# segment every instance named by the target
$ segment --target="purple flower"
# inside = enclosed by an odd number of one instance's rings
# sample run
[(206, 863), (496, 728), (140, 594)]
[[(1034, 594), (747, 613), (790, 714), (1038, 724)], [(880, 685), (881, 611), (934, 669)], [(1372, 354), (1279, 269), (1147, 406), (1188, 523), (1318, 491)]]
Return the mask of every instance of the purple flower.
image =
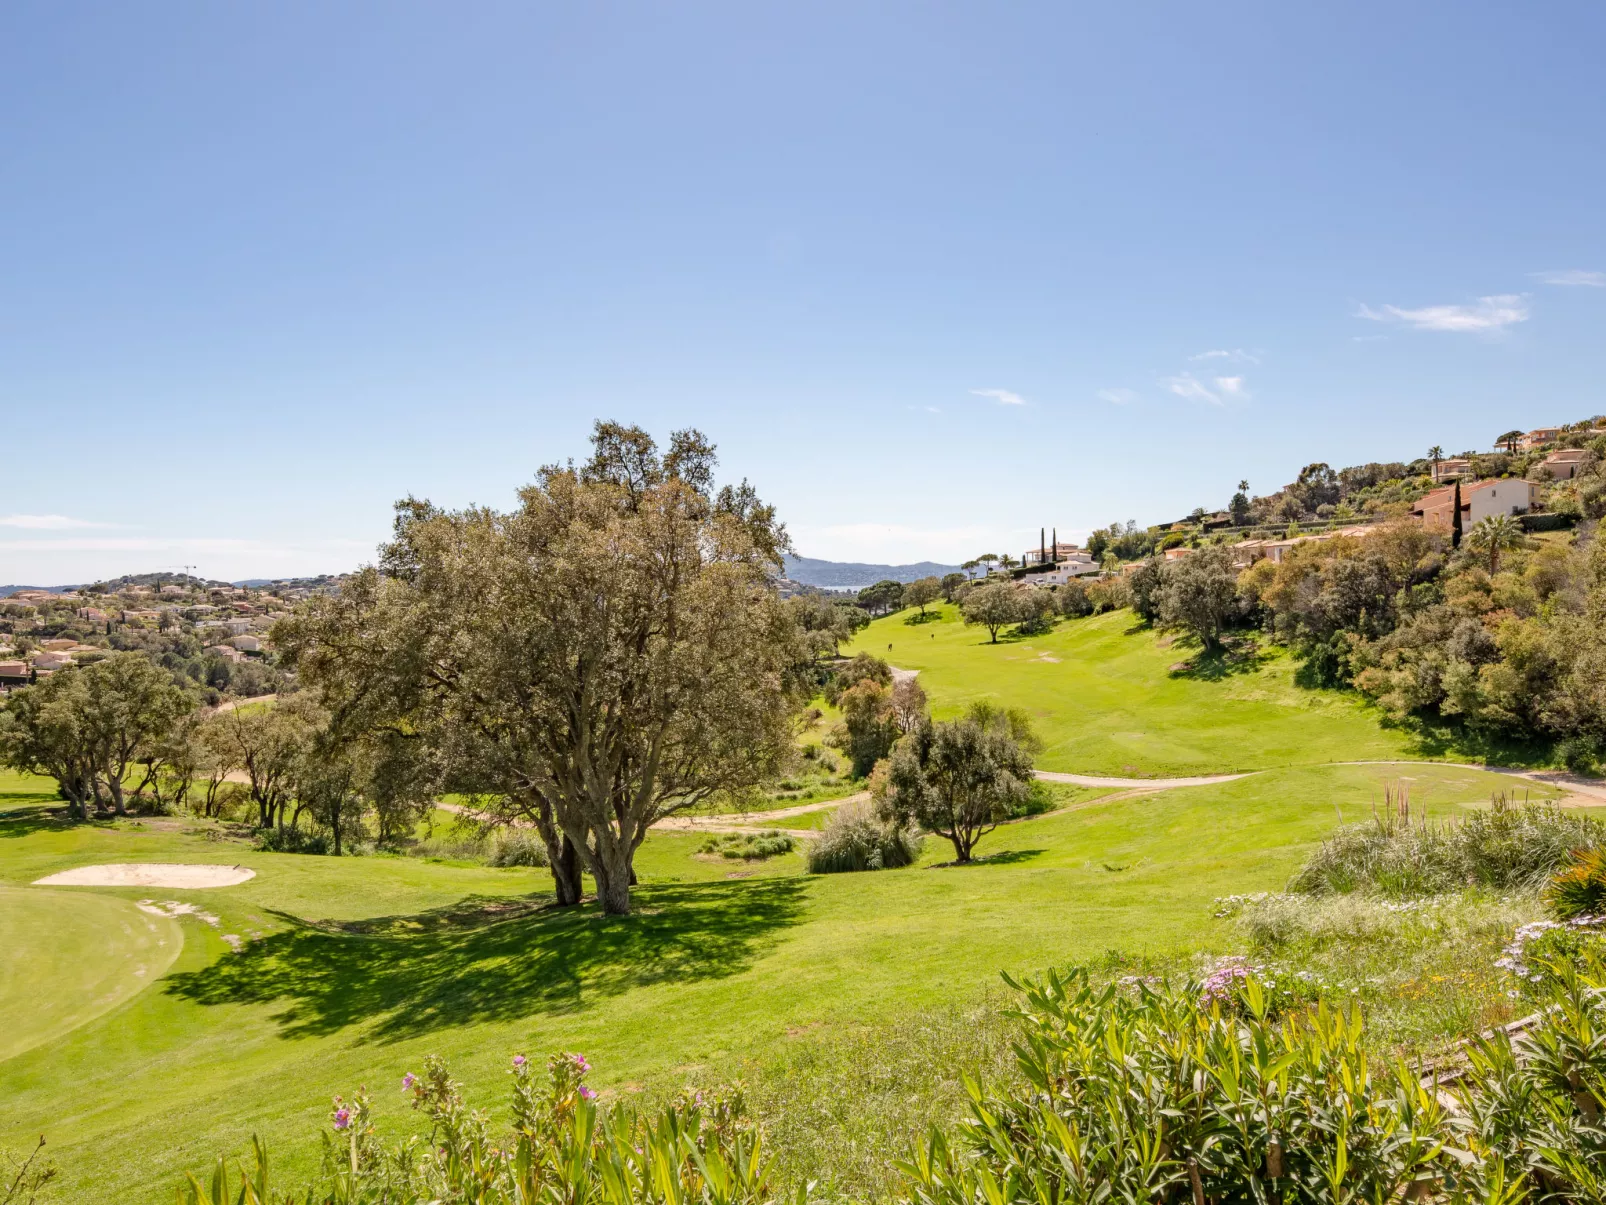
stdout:
[(579, 1089), (579, 1093), (582, 1099), (589, 1101), (596, 1099), (597, 1093), (587, 1086), (581, 1085)]
[(526, 1056), (519, 1054), (512, 1057), (512, 1064), (515, 1069), (520, 1069), (525, 1066), (527, 1061)]
[(590, 1068), (588, 1063), (584, 1056), (580, 1054), (573, 1055), (574, 1064), (578, 1071), (583, 1074), (588, 1072)]
[(409, 1072), (404, 1075), (402, 1079), (402, 1088), (404, 1091), (412, 1088), (416, 1081), (414, 1074)]
[(344, 1130), (349, 1127), (351, 1120), (351, 1114), (349, 1109), (343, 1107), (336, 1110), (333, 1116), (333, 1125), (336, 1130)]

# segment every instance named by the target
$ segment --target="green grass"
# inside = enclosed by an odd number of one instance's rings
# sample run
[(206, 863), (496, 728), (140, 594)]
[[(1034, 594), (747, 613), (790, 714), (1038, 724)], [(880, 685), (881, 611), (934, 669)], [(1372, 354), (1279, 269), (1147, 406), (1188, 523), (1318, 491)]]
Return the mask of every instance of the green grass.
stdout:
[(978, 698), (1026, 708), (1047, 746), (1037, 762), (1042, 769), (1094, 774), (1160, 777), (1355, 760), (1448, 755), (1455, 750), (1383, 725), (1379, 713), (1351, 693), (1300, 688), (1294, 682), (1295, 661), (1273, 647), (1242, 663), (1203, 662), (1190, 670), (1171, 668), (1194, 660), (1195, 650), (1140, 626), (1128, 610), (1059, 623), (1050, 634), (989, 643), (986, 629), (962, 625), (953, 606), (941, 606), (936, 619), (912, 626), (901, 613), (872, 622), (843, 653), (867, 651), (904, 669), (916, 669), (938, 718), (954, 715)]
[[(598, 1068), (598, 1084), (616, 1092), (722, 1079), (743, 1064), (844, 1024), (873, 1026), (915, 1010), (971, 1000), (995, 987), (1000, 970), (1028, 972), (1113, 949), (1160, 954), (1230, 946), (1235, 931), (1211, 915), (1215, 896), (1281, 887), (1311, 845), (1339, 821), (1361, 819), (1385, 778), (1410, 773), (1414, 798), (1437, 813), (1483, 801), (1509, 778), (1426, 764), (1279, 769), (1235, 782), (1076, 807), (998, 829), (982, 846), (979, 865), (935, 869), (952, 851), (933, 837), (920, 867), (887, 873), (805, 876), (797, 854), (735, 867), (695, 856), (701, 835), (654, 835), (640, 850), (638, 911), (627, 918), (545, 910), (546, 872), (444, 864), (400, 857), (330, 858), (267, 854), (206, 838), (206, 828), (183, 820), (66, 827), (43, 812), (49, 795), (25, 780), (0, 781), (0, 909), (43, 873), (98, 861), (239, 861), (259, 872), (249, 883), (216, 891), (50, 889), (49, 898), (73, 901), (185, 898), (220, 917), (219, 929), (185, 918), (183, 953), (161, 981), (58, 1037), (0, 1062), (0, 1145), (16, 1149), (44, 1131), (65, 1171), (61, 1201), (168, 1201), (179, 1170), (205, 1168), (218, 1150), (241, 1151), (253, 1130), (265, 1135), (286, 1182), (313, 1172), (329, 1094), (368, 1085), (391, 1132), (410, 1126), (396, 1080), (431, 1052), (443, 1053), (484, 1102), (500, 1103), (508, 1054), (582, 1050)], [(69, 906), (33, 909), (32, 979), (63, 983), (77, 912)], [(241, 955), (227, 954), (224, 933), (254, 938)], [(21, 1008), (47, 1011), (54, 1002), (37, 994)], [(7, 1015), (15, 1029), (43, 1024)]]

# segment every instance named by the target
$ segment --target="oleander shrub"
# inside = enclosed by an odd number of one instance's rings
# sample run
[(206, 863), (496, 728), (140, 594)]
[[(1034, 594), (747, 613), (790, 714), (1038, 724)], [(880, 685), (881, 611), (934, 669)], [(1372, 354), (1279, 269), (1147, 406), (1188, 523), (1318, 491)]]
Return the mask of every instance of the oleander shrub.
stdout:
[[(583, 1080), (590, 1067), (579, 1054), (550, 1058), (544, 1085), (523, 1056), (513, 1058), (511, 1127), (496, 1133), (487, 1114), (470, 1108), (442, 1062), (431, 1055), (421, 1076), (407, 1075), (402, 1082), (429, 1131), (387, 1148), (377, 1131), (368, 1094), (360, 1090), (350, 1101), (335, 1097), (324, 1142), (324, 1171), (320, 1180), (287, 1199), (338, 1205), (434, 1205), (446, 1202), (485, 1205), (780, 1205), (774, 1162), (747, 1112), (740, 1088), (681, 1095), (654, 1114), (601, 1102)], [(231, 1193), (227, 1161), (220, 1158), (207, 1183), (190, 1174), (178, 1195), (179, 1205), (265, 1205), (285, 1198), (270, 1193), (267, 1151), (254, 1139), (254, 1170), (238, 1167), (239, 1189)], [(797, 1193), (793, 1205), (804, 1205), (807, 1193)]]
[(1606, 827), (1593, 818), (1546, 803), (1514, 804), (1502, 794), (1495, 797), (1491, 807), (1452, 821), (1432, 821), (1410, 809), (1408, 794), (1391, 792), (1371, 822), (1344, 827), (1323, 843), (1291, 881), (1289, 891), (1310, 894), (1345, 893), (1366, 888), (1397, 898), (1432, 895), (1472, 886), (1498, 890), (1539, 888), (1568, 861), (1574, 851), (1606, 847)]
[(1465, 1056), (1458, 1082), (1443, 1084), (1406, 1063), (1368, 1057), (1359, 1006), (1338, 1010), (1322, 1003), (1276, 1016), (1254, 976), (1231, 977), (1208, 1002), (1202, 982), (1171, 988), (1138, 980), (1095, 987), (1085, 973), (1050, 976), (1021, 985), (1017, 1055), (1022, 1083), (997, 1090), (967, 1079), (972, 1116), (952, 1130), (936, 1127), (899, 1167), (908, 1181), (906, 1199), (919, 1205), (1002, 1205), (1006, 1202), (1279, 1202), (1283, 1205), (1405, 1201), (1488, 1202), (1600, 1201), (1606, 1191), (1606, 1134), (1596, 1122), (1606, 1101), (1606, 999), (1599, 984), (1572, 974), (1531, 1032), (1480, 1039)]
[(918, 832), (881, 821), (867, 802), (845, 804), (838, 807), (821, 835), (811, 842), (807, 852), (808, 869), (812, 873), (831, 873), (902, 868), (918, 860), (925, 839)]

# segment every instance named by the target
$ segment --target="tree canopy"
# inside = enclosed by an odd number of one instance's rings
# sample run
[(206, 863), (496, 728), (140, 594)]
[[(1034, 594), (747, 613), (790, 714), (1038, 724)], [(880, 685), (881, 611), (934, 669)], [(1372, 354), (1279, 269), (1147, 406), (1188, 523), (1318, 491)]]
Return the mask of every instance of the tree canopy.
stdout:
[(308, 682), (318, 685), (338, 725), (388, 729), (432, 746), (445, 787), (479, 795), (497, 815), (534, 823), (547, 847), (560, 903), (578, 901), (581, 863), (593, 876), (605, 911), (629, 911), (634, 854), (653, 822), (721, 791), (747, 789), (773, 776), (791, 747), (785, 669), (803, 659), (792, 618), (769, 586), (788, 544), (784, 529), (747, 483), (714, 490), (715, 449), (696, 431), (676, 432), (664, 454), (640, 428), (598, 422), (588, 463), (545, 467), (508, 514), (480, 507), (448, 512), (411, 497), (398, 504), (394, 537), (373, 566), (275, 631), (277, 640)]

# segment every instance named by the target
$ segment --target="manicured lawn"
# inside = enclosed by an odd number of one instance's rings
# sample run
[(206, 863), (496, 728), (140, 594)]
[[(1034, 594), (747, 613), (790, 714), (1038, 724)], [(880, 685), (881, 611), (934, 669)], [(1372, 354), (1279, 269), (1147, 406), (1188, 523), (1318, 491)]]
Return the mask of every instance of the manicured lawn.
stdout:
[(937, 620), (911, 625), (901, 613), (872, 622), (843, 653), (867, 651), (900, 668), (917, 669), (938, 718), (957, 713), (977, 698), (1027, 708), (1047, 746), (1037, 762), (1041, 769), (1109, 775), (1170, 776), (1355, 760), (1442, 755), (1454, 750), (1428, 749), (1406, 732), (1383, 727), (1377, 712), (1349, 693), (1303, 689), (1294, 683), (1295, 662), (1280, 650), (1269, 649), (1252, 663), (1174, 672), (1171, 667), (1192, 658), (1194, 650), (1139, 626), (1129, 611), (1060, 622), (1050, 634), (989, 644), (986, 629), (964, 626), (953, 606), (942, 606)]
[[(205, 1168), (218, 1149), (241, 1151), (253, 1130), (268, 1138), (283, 1186), (314, 1170), (329, 1095), (367, 1084), (391, 1133), (413, 1124), (394, 1085), (429, 1052), (441, 1052), (486, 1103), (500, 1103), (508, 1054), (584, 1051), (607, 1089), (717, 1080), (818, 1025), (875, 1022), (943, 1001), (964, 1001), (996, 984), (1000, 970), (1028, 971), (1106, 951), (1167, 952), (1219, 947), (1227, 934), (1211, 914), (1215, 896), (1280, 887), (1311, 844), (1343, 819), (1361, 819), (1387, 779), (1409, 774), (1415, 798), (1437, 812), (1482, 802), (1511, 780), (1478, 771), (1417, 765), (1287, 768), (1224, 784), (1082, 806), (1001, 828), (981, 847), (988, 860), (967, 868), (939, 867), (950, 847), (932, 838), (920, 867), (875, 874), (804, 876), (797, 854), (739, 867), (694, 857), (697, 835), (654, 835), (641, 850), (637, 913), (608, 919), (590, 906), (561, 913), (540, 909), (548, 894), (544, 873), (381, 857), (335, 859), (258, 853), (184, 820), (72, 827), (49, 818), (35, 783), (0, 780), (0, 909), (20, 896), (49, 901), (19, 914), (30, 931), (29, 978), (71, 985), (83, 939), (78, 900), (186, 899), (219, 916), (219, 927), (183, 919), (184, 950), (163, 979), (68, 1033), (0, 1062), (0, 1145), (18, 1148), (43, 1131), (65, 1172), (60, 1201), (168, 1201), (179, 1170)], [(239, 887), (205, 891), (28, 888), (33, 878), (77, 864), (135, 860), (241, 862), (259, 873)], [(26, 994), (7, 1008), (8, 1028), (38, 1030), (52, 998)], [(228, 954), (223, 934), (252, 938), (240, 954)]]

